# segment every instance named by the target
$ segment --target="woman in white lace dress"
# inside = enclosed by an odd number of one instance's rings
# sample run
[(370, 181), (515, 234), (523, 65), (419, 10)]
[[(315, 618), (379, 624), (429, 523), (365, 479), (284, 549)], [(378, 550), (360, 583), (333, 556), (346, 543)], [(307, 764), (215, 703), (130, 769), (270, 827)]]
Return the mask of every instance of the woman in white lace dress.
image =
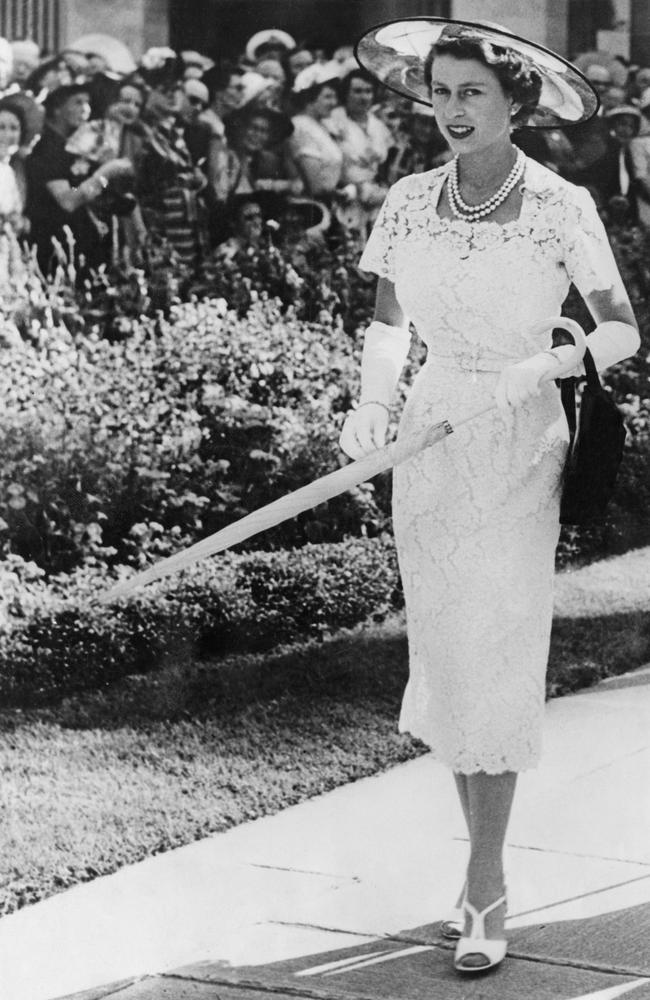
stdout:
[(562, 60), (505, 32), (431, 18), (374, 28), (357, 46), (358, 60), (392, 88), (433, 105), (439, 127), (456, 157), (430, 172), (405, 177), (390, 189), (359, 266), (379, 275), (376, 310), (364, 342), (360, 401), (344, 426), (340, 445), (355, 459), (384, 444), (389, 405), (408, 350), (410, 319), (428, 348), (427, 360), (415, 379), (400, 422), (399, 437), (496, 399), (498, 408), (462, 426), (444, 442), (397, 466), (394, 473), (394, 526), (407, 610), (410, 670), (399, 726), (418, 737), (453, 771), (470, 838), (470, 858), (462, 897), (464, 921), (443, 925), (443, 932), (458, 939), (454, 967), (465, 973), (490, 969), (506, 956), (503, 845), (518, 772), (538, 763), (552, 612), (554, 553), (559, 534), (559, 483), (569, 437), (557, 387), (547, 376), (565, 369), (572, 347), (551, 348), (550, 332), (528, 334), (543, 319), (559, 315), (571, 281), (579, 288), (597, 324), (588, 341), (599, 370), (635, 353), (639, 340), (632, 310), (591, 196), (519, 153), (510, 140), (513, 124), (564, 124), (589, 118), (598, 105), (582, 77)]

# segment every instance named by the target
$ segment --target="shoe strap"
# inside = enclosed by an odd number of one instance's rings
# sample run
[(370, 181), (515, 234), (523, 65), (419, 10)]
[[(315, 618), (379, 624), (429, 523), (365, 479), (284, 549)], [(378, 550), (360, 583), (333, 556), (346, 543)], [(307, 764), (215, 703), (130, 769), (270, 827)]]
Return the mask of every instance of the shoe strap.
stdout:
[(499, 906), (506, 902), (506, 895), (504, 894), (494, 902), (481, 911), (478, 911), (466, 898), (464, 902), (464, 907), (470, 915), (472, 920), (472, 927), (468, 938), (477, 939), (486, 939), (485, 926), (485, 917)]

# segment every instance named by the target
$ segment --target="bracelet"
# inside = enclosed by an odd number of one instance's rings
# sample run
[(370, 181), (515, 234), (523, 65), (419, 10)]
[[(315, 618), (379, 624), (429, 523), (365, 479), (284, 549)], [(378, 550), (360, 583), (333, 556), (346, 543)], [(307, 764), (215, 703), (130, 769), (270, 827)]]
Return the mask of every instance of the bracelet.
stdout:
[(376, 405), (380, 405), (382, 407), (390, 414), (390, 409), (388, 405), (380, 401), (376, 400), (369, 400), (359, 404), (356, 408), (358, 410), (364, 406), (372, 404)]

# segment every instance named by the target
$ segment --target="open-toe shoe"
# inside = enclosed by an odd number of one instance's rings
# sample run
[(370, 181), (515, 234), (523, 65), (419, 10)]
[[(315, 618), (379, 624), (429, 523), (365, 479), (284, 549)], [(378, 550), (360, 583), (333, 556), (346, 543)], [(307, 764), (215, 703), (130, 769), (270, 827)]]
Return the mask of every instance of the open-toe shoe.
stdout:
[(456, 970), (464, 974), (474, 974), (486, 971), (500, 964), (505, 957), (507, 948), (507, 941), (503, 939), (492, 939), (486, 937), (485, 928), (485, 917), (507, 901), (504, 893), (494, 902), (481, 911), (476, 910), (474, 906), (465, 898), (462, 909), (471, 917), (471, 930), (469, 936), (460, 936), (456, 947), (454, 965)]

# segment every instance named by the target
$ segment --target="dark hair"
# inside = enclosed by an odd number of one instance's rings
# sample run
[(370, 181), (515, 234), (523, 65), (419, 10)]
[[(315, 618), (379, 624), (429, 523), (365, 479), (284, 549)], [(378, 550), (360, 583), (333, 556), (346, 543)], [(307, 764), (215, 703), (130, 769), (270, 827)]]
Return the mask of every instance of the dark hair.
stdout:
[(20, 139), (21, 145), (24, 140), (27, 129), (27, 122), (25, 113), (22, 108), (11, 101), (11, 94), (9, 96), (0, 100), (0, 112), (5, 111), (10, 113), (18, 120), (20, 128)]
[(340, 91), (340, 83), (338, 79), (334, 78), (316, 84), (297, 93), (292, 93), (292, 101), (298, 111), (302, 111), (309, 104), (316, 100), (323, 89), (330, 88), (335, 92), (338, 99)]
[(430, 84), (433, 63), (437, 55), (447, 55), (459, 60), (476, 60), (492, 70), (496, 75), (504, 92), (522, 106), (512, 119), (513, 124), (524, 126), (539, 102), (542, 86), (542, 76), (528, 59), (512, 49), (495, 45), (478, 35), (474, 38), (466, 36), (443, 38), (431, 47), (424, 64), (424, 76), (426, 84)]
[(339, 96), (342, 103), (347, 100), (353, 80), (359, 79), (371, 85), (375, 96), (377, 92), (377, 81), (367, 72), (360, 68), (354, 68), (343, 77), (339, 86)]

